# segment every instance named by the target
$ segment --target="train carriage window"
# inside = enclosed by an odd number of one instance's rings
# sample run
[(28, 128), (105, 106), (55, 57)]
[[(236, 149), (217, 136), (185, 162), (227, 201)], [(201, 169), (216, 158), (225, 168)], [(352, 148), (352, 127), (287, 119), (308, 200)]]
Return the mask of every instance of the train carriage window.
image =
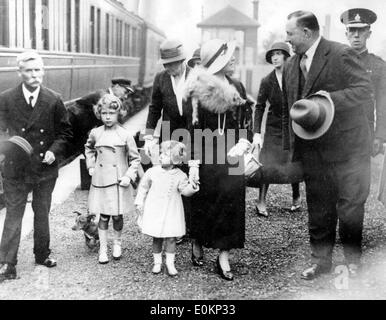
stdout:
[(106, 33), (105, 37), (106, 41), (106, 54), (110, 54), (110, 15), (108, 14), (106, 14)]
[(72, 48), (72, 20), (71, 16), (72, 8), (72, 0), (67, 0), (67, 8), (66, 15), (67, 25), (67, 29), (66, 34), (67, 32), (66, 39), (66, 47), (67, 51), (71, 52)]
[(0, 46), (9, 47), (9, 27), (8, 29), (9, 23), (9, 5), (8, 0), (0, 0), (0, 18), (1, 16), (0, 23)]
[(90, 8), (90, 42), (91, 40), (90, 47), (90, 51), (91, 53), (95, 53), (95, 8), (96, 7), (92, 6)]
[(126, 56), (130, 56), (130, 34), (131, 30), (130, 29), (130, 25), (126, 24), (125, 25), (125, 51), (124, 55)]
[(41, 34), (42, 38), (42, 46), (44, 50), (49, 50), (49, 32), (48, 27), (49, 29), (49, 0), (42, 0), (42, 30)]
[(76, 52), (80, 52), (80, 0), (75, 0), (75, 30), (74, 28), (75, 34), (75, 50)]
[(98, 7), (97, 12), (97, 45), (97, 53), (100, 54), (101, 52), (101, 11)]
[(132, 33), (131, 44), (131, 56), (135, 56), (135, 48), (136, 38), (136, 34), (135, 30), (136, 31), (135, 27), (132, 27), (131, 29)]
[(29, 16), (30, 30), (31, 48), (36, 49), (36, 0), (30, 0), (29, 5)]
[(116, 19), (117, 32), (116, 33), (116, 55), (122, 55), (122, 22), (118, 19)]

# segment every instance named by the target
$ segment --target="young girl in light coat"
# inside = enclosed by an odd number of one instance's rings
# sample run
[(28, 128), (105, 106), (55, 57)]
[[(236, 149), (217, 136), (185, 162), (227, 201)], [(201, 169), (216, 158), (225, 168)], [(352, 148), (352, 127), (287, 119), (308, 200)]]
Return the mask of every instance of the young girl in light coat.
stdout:
[(180, 168), (176, 167), (181, 164), (186, 154), (185, 145), (176, 141), (166, 141), (161, 144), (159, 160), (160, 164), (151, 168), (146, 172), (141, 181), (135, 203), (139, 211), (144, 213), (140, 216), (139, 223), (142, 233), (153, 237), (153, 246), (154, 266), (152, 272), (156, 274), (160, 273), (162, 268), (162, 246), (165, 241), (166, 266), (169, 275), (174, 276), (178, 274), (174, 264), (176, 245), (176, 238), (181, 237), (186, 234), (184, 209), (181, 195), (187, 196), (191, 196), (199, 190), (197, 186), (195, 190), (189, 182), (188, 177)]
[(98, 228), (100, 242), (99, 263), (104, 264), (108, 263), (109, 259), (107, 253), (107, 242), (108, 226), (110, 218), (112, 216), (114, 233), (113, 258), (117, 260), (121, 258), (121, 235), (123, 227), (123, 215), (135, 212), (133, 190), (132, 184), (136, 180), (138, 169), (140, 165), (140, 158), (135, 141), (128, 131), (121, 126), (119, 122), (124, 117), (125, 113), (120, 99), (111, 94), (106, 94), (99, 101), (94, 109), (96, 116), (101, 119), (104, 125), (94, 129), (90, 133), (85, 148), (86, 162), (89, 173), (92, 177), (88, 203), (89, 213), (92, 214), (100, 215)]

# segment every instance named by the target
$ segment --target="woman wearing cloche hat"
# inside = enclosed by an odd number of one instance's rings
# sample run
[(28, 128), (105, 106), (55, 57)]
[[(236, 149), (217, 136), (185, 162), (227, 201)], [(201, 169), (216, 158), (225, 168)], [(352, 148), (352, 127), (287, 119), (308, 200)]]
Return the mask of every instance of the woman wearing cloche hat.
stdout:
[[(256, 212), (263, 216), (268, 216), (266, 205), (266, 197), (269, 185), (271, 183), (285, 184), (292, 183), (292, 203), (291, 212), (300, 208), (300, 202), (299, 183), (302, 179), (302, 173), (299, 167), (299, 163), (291, 163), (289, 152), (282, 149), (281, 121), (282, 105), (282, 74), (285, 62), (290, 56), (290, 50), (288, 45), (284, 42), (277, 42), (272, 44), (271, 48), (266, 53), (266, 61), (274, 66), (274, 70), (267, 75), (261, 82), (257, 100), (254, 125), (254, 144), (263, 147), (259, 159), (263, 165), (262, 170), (262, 179), (259, 180), (259, 199), (256, 208)], [(267, 116), (264, 138), (264, 145), (262, 145), (261, 133), (263, 116), (268, 102), (269, 104), (269, 110)]]
[[(234, 55), (235, 43), (214, 39), (203, 44), (200, 54), (201, 60), (201, 66), (196, 67), (188, 78), (185, 94), (185, 98), (190, 97), (196, 109), (193, 113), (192, 137), (194, 141), (193, 146), (193, 159), (190, 163), (190, 176), (193, 183), (200, 182), (200, 191), (192, 197), (192, 209), (191, 235), (194, 240), (192, 259), (194, 265), (203, 266), (203, 253), (201, 245), (220, 250), (217, 262), (218, 273), (224, 280), (233, 280), (229, 260), (229, 250), (237, 248), (243, 248), (245, 236), (245, 185), (243, 171), (239, 164), (231, 164), (227, 155), (230, 148), (251, 129), (252, 113), (251, 106), (247, 99), (244, 87), (239, 81), (231, 78), (227, 75), (233, 72), (235, 67), (235, 59)], [(195, 134), (196, 130), (200, 132), (204, 131), (213, 134), (213, 140)]]

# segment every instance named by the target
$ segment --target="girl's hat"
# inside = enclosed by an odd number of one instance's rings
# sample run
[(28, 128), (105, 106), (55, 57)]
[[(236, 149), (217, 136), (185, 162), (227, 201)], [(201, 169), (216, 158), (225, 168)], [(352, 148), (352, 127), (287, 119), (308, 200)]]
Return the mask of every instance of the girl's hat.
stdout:
[(160, 49), (160, 53), (161, 57), (160, 62), (162, 64), (166, 64), (174, 62), (181, 61), (186, 59), (186, 55), (184, 51), (183, 45), (179, 40), (171, 39), (167, 39), (161, 44)]
[(210, 73), (214, 74), (218, 72), (223, 69), (230, 60), (234, 52), (236, 47), (236, 43), (234, 41), (226, 42), (222, 40), (218, 39), (212, 39), (203, 44), (200, 52), (201, 62), (202, 66), (207, 69)]
[(104, 107), (112, 108), (113, 109), (117, 111), (121, 116), (122, 117), (126, 116), (127, 112), (123, 107), (122, 101), (117, 97), (113, 94), (107, 93), (102, 96), (99, 100), (97, 104), (93, 106), (94, 113), (96, 117), (100, 120), (101, 118), (100, 114), (100, 110)]
[(181, 164), (184, 160), (186, 156), (186, 146), (182, 143), (177, 141), (169, 140), (171, 141), (166, 141), (162, 142), (160, 148), (160, 152), (169, 155), (173, 164), (177, 165)]
[(266, 61), (271, 64), (272, 64), (272, 60), (271, 59), (274, 51), (281, 50), (283, 53), (287, 58), (290, 57), (290, 49), (287, 43), (283, 42), (277, 42), (272, 44), (271, 48), (267, 51), (266, 56)]

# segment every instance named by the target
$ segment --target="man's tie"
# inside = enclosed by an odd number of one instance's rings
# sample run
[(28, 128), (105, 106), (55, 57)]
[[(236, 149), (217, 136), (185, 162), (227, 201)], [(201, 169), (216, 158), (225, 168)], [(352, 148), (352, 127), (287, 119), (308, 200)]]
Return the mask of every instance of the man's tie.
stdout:
[(35, 97), (31, 96), (29, 98), (29, 106), (32, 110), (33, 108), (32, 102), (34, 98)]
[(305, 79), (306, 80), (307, 80), (308, 72), (306, 66), (307, 55), (305, 54), (304, 53), (301, 57), (300, 64), (300, 68), (302, 72)]

